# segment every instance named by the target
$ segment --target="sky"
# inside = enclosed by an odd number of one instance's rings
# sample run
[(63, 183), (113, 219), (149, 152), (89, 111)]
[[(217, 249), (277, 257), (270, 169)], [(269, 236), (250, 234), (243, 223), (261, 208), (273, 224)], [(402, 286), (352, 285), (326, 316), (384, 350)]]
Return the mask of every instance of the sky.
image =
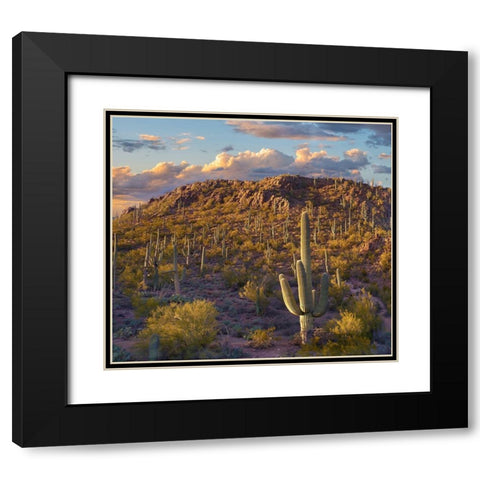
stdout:
[(387, 187), (391, 186), (391, 125), (387, 123), (359, 123), (335, 121), (306, 121), (235, 118), (203, 118), (111, 115), (111, 131), (113, 215), (117, 215), (126, 208), (166, 193), (181, 185), (212, 179), (256, 180), (282, 174), (295, 174), (311, 177), (341, 177), (379, 184)]

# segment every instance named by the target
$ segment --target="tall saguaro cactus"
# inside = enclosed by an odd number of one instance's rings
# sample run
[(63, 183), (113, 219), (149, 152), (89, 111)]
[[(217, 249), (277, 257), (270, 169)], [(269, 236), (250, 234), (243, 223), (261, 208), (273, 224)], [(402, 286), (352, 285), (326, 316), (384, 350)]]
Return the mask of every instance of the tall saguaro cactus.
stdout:
[(279, 279), (284, 302), (289, 312), (299, 317), (301, 338), (303, 344), (307, 343), (308, 331), (312, 329), (313, 325), (313, 317), (320, 317), (325, 313), (328, 307), (328, 292), (329, 278), (327, 273), (324, 273), (321, 280), (321, 286), (319, 294), (313, 289), (312, 284), (310, 243), (310, 230), (308, 212), (303, 212), (301, 218), (301, 259), (296, 262), (296, 267), (299, 303), (295, 300), (294, 296), (286, 277), (282, 274), (279, 275)]
[(173, 267), (174, 281), (175, 295), (181, 295), (180, 286), (179, 272), (178, 265), (178, 261), (177, 256), (178, 258), (177, 249), (177, 244), (176, 241), (173, 245)]

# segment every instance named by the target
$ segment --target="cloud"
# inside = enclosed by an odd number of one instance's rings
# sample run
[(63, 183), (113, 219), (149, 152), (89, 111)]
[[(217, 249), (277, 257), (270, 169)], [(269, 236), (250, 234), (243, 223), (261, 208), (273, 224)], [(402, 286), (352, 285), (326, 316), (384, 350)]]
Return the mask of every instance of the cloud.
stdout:
[(296, 150), (295, 157), (270, 148), (263, 148), (257, 152), (245, 151), (233, 154), (224, 151), (217, 154), (214, 160), (203, 165), (193, 165), (185, 161), (179, 164), (171, 162), (160, 162), (152, 168), (135, 174), (129, 166), (116, 167), (112, 169), (112, 178), (114, 202), (133, 205), (136, 201), (145, 201), (153, 197), (159, 196), (181, 185), (209, 179), (256, 180), (269, 176), (274, 176), (287, 173), (308, 176), (329, 176), (361, 179), (360, 170), (369, 163), (367, 153), (356, 148), (345, 151), (342, 158), (329, 155), (327, 151), (323, 150), (312, 153), (308, 147)]
[(133, 173), (129, 166), (116, 167), (112, 168), (112, 176), (113, 194), (114, 198), (125, 196), (133, 197), (139, 200), (145, 200), (153, 196), (161, 194), (182, 184), (181, 176), (184, 171), (189, 165), (186, 161), (177, 165), (172, 162), (160, 162), (151, 169), (142, 171), (141, 173)]
[(340, 141), (351, 140), (348, 135), (364, 132), (368, 133), (366, 144), (372, 147), (387, 146), (391, 146), (391, 124), (371, 123), (323, 122), (291, 122), (269, 121), (235, 120), (230, 120), (225, 123), (232, 126), (235, 132), (247, 134), (262, 138), (285, 138), (303, 140)]
[[(307, 142), (297, 145), (296, 150), (297, 148), (297, 150), (309, 147), (309, 143)], [(322, 148), (321, 146), (320, 148)]]
[(353, 148), (344, 152), (345, 158), (347, 158), (358, 164), (360, 164), (364, 165), (368, 164), (367, 156), (367, 152), (359, 150), (358, 148)]
[(117, 140), (113, 140), (112, 144), (113, 148), (117, 148), (121, 149), (125, 152), (126, 152), (130, 153), (142, 148), (145, 146), (144, 142), (140, 141), (131, 140), (123, 139), (115, 139)]
[(165, 150), (166, 148), (163, 142), (159, 136), (147, 134), (139, 134), (139, 139), (124, 139), (114, 138), (112, 142), (113, 148), (121, 149), (125, 152), (130, 153), (144, 148), (148, 148), (154, 150)]
[(305, 165), (322, 158), (326, 158), (327, 157), (333, 160), (338, 160), (338, 157), (329, 157), (325, 150), (321, 150), (317, 152), (310, 152), (309, 147), (303, 147), (296, 150), (296, 156), (295, 161), (297, 165)]
[(195, 138), (199, 140), (205, 140), (205, 137), (203, 136), (196, 136)]
[(226, 124), (232, 126), (235, 132), (247, 134), (262, 138), (285, 138), (301, 140), (305, 139), (335, 141), (344, 140), (347, 137), (337, 135), (333, 132), (326, 130), (323, 124), (310, 122), (277, 122), (271, 121), (267, 122), (257, 121), (229, 120)]
[(224, 152), (228, 152), (234, 150), (234, 147), (232, 145), (228, 145), (224, 147), (219, 151)]
[(265, 172), (276, 174), (282, 173), (293, 161), (292, 157), (274, 149), (264, 148), (257, 152), (246, 151), (233, 155), (223, 152), (219, 153), (216, 157), (214, 161), (203, 166), (202, 172), (213, 173), (220, 178), (233, 179), (253, 179), (258, 178), (261, 168), (264, 177)]
[(382, 165), (376, 164), (372, 164), (372, 168), (374, 173), (377, 174), (390, 174), (391, 172), (391, 167), (389, 166)]
[(326, 150), (321, 150), (317, 152), (311, 152), (309, 147), (296, 150), (295, 167), (291, 173), (296, 173), (304, 175), (331, 177), (359, 178), (361, 168), (365, 167), (369, 164), (367, 153), (356, 148), (345, 151), (342, 158), (329, 155)]
[(370, 136), (369, 134), (366, 144), (371, 147), (387, 146), (391, 146), (391, 126), (388, 124), (370, 124), (368, 130), (373, 132)]
[(182, 145), (182, 144), (190, 142), (192, 140), (189, 138), (181, 138), (183, 139), (179, 139), (174, 142), (178, 145)]
[(153, 142), (160, 140), (160, 137), (155, 135), (145, 134), (140, 134), (139, 137), (142, 140), (151, 141), (155, 141)]
[(379, 159), (391, 159), (391, 154), (384, 153), (380, 153), (378, 156)]

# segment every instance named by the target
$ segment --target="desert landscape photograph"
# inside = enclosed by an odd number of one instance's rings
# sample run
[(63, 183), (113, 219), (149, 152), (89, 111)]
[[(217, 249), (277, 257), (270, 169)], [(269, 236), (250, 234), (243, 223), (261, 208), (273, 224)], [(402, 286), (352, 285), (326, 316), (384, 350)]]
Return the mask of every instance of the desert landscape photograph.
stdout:
[(106, 111), (107, 234), (107, 264), (106, 367), (134, 367), (276, 362), (395, 360), (394, 224), (395, 119), (304, 117), (271, 117), (257, 115)]

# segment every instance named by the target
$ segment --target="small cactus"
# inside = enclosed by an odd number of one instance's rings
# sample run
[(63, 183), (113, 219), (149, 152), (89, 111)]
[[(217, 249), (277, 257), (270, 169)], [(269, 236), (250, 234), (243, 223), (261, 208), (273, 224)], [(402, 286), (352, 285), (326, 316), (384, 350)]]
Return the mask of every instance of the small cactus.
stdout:
[(149, 342), (148, 353), (148, 357), (150, 361), (160, 360), (161, 358), (161, 354), (160, 339), (158, 334), (153, 334), (150, 338)]
[(205, 262), (205, 248), (203, 245), (201, 255), (200, 271), (200, 273), (202, 276), (204, 272)]
[(173, 267), (174, 281), (175, 295), (181, 295), (180, 286), (179, 271), (178, 266), (177, 249), (177, 245), (176, 241), (173, 245)]

